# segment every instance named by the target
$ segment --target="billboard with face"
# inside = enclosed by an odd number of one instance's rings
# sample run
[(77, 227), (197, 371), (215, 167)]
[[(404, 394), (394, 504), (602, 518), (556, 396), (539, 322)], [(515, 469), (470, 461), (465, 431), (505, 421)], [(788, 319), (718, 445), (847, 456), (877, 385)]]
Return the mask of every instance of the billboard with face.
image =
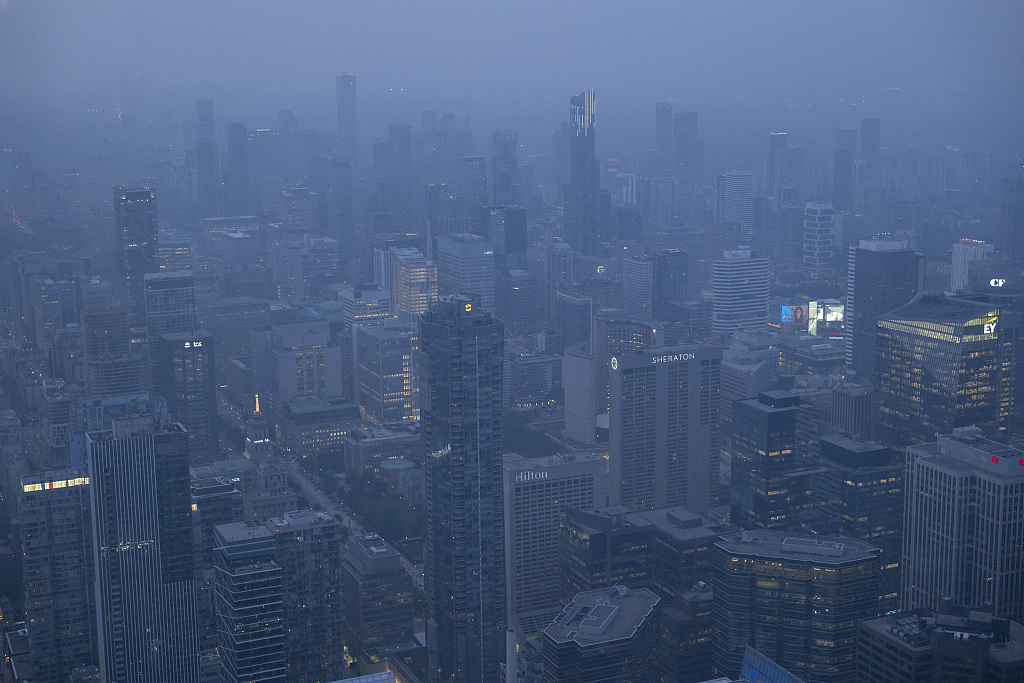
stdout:
[(806, 331), (808, 327), (809, 309), (808, 305), (783, 305), (781, 308), (781, 323), (791, 325), (798, 331)]

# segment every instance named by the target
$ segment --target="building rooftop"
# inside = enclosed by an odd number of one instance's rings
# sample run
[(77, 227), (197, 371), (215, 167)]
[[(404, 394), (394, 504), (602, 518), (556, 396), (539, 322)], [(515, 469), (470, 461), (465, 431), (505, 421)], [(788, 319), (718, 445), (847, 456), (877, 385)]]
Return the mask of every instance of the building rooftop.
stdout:
[(650, 617), (660, 599), (648, 589), (631, 590), (622, 586), (614, 586), (610, 588), (579, 593), (543, 632), (557, 643), (575, 642), (582, 647), (628, 639), (633, 636), (645, 620)]
[(1024, 479), (1024, 451), (984, 438), (980, 429), (973, 427), (956, 428), (951, 435), (939, 436), (935, 443), (911, 446), (907, 448), (920, 456), (929, 457), (930, 463), (944, 468), (951, 472), (966, 473), (973, 471), (1004, 479)]
[(919, 294), (909, 303), (882, 316), (881, 319), (898, 321), (907, 320), (953, 324), (962, 324), (985, 315), (998, 315), (998, 309), (990, 304), (981, 303), (959, 298), (928, 294)]
[(676, 507), (659, 509), (634, 513), (632, 516), (638, 516), (651, 522), (655, 525), (659, 533), (664, 534), (681, 541), (687, 541), (716, 538), (727, 531), (727, 528), (708, 518), (686, 507)]
[(839, 564), (876, 558), (879, 549), (867, 543), (853, 538), (791, 534), (771, 531), (747, 531), (725, 535), (715, 546), (731, 554), (754, 556), (769, 559), (785, 559), (830, 564)]
[(282, 518), (270, 518), (267, 523), (270, 529), (275, 532), (305, 529), (334, 524), (338, 524), (337, 520), (325, 513), (311, 510), (286, 511)]
[(215, 528), (217, 533), (226, 543), (235, 543), (250, 540), (255, 540), (273, 537), (273, 533), (263, 523), (255, 521), (245, 521), (219, 525)]

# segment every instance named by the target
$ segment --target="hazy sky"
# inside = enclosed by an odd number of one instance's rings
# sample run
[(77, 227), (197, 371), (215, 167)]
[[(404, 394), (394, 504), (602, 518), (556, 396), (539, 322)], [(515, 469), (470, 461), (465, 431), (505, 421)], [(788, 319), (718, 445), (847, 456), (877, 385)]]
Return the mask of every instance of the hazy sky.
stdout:
[(1024, 100), (1024, 1), (812, 0), (605, 1), (573, 2), (554, 0), (468, 1), (144, 0), (0, 0), (0, 113), (24, 113), (42, 100), (80, 103), (103, 82), (116, 94), (119, 72), (143, 74), (150, 99), (178, 99), (186, 112), (197, 95), (215, 97), (219, 122), (244, 117), (249, 125), (269, 124), (278, 109), (293, 108), (305, 125), (334, 130), (333, 75), (344, 72), (358, 74), (361, 133), (368, 138), (382, 133), (385, 121), (418, 122), (420, 109), (452, 111), (467, 119), (481, 141), (495, 128), (519, 127), (525, 144), (545, 152), (553, 130), (566, 115), (568, 95), (590, 86), (597, 90), (599, 145), (605, 152), (651, 144), (654, 102), (664, 100), (701, 113), (702, 134), (711, 140), (760, 139), (770, 130), (807, 125), (808, 145), (824, 144), (832, 127), (856, 127), (862, 116), (883, 116), (883, 143), (905, 133), (950, 144), (992, 148), (1016, 146)]

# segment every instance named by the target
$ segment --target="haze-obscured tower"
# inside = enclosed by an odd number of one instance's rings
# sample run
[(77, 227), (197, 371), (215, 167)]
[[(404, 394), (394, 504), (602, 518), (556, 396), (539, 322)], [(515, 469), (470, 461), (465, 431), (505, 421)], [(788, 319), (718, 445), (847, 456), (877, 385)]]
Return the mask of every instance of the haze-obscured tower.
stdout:
[(224, 200), (225, 208), (224, 212), (226, 216), (247, 216), (251, 214), (251, 201), (250, 182), (248, 162), (248, 135), (244, 123), (229, 123), (227, 129), (227, 150), (226, 167), (224, 171)]
[(196, 139), (196, 191), (199, 218), (211, 218), (219, 215), (216, 177), (217, 157), (213, 102), (209, 100), (197, 100), (196, 105), (197, 118)]
[(671, 104), (662, 102), (656, 104), (655, 112), (656, 116), (655, 125), (655, 147), (658, 165), (657, 170), (659, 174), (667, 173), (671, 163), (672, 155), (672, 120), (673, 108)]
[(338, 129), (338, 139), (339, 153), (343, 159), (347, 160), (354, 166), (357, 161), (357, 114), (356, 79), (355, 75), (344, 74), (336, 76), (336, 86)]
[(421, 414), (426, 450), (426, 502), (425, 579), (430, 682), (435, 683), (498, 683), (500, 662), (504, 661), (506, 618), (502, 475), (501, 417), (504, 352), (504, 325), (481, 307), (479, 297), (452, 296), (443, 299), (422, 317), (422, 373), (423, 387)]
[(598, 236), (599, 230), (598, 199), (600, 166), (596, 157), (595, 116), (594, 90), (588, 90), (570, 98), (569, 163), (569, 182), (564, 191), (564, 234), (567, 242), (578, 251), (585, 252), (591, 249)]
[(491, 175), (493, 189), (491, 201), (496, 206), (516, 205), (520, 203), (520, 194), (517, 153), (518, 145), (518, 135), (513, 129), (493, 132)]
[(120, 187), (114, 187), (115, 216), (115, 277), (120, 301), (128, 311), (132, 325), (142, 325), (145, 316), (144, 275), (158, 271), (155, 258), (158, 234), (155, 189), (128, 190)]

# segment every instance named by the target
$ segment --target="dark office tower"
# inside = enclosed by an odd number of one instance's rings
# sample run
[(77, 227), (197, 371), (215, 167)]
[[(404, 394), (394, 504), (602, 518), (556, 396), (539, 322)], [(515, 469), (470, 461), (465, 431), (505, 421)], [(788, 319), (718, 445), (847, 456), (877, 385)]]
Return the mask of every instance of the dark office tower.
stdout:
[(798, 528), (801, 511), (810, 504), (806, 496), (808, 476), (800, 473), (810, 469), (810, 458), (819, 438), (820, 413), (815, 406), (803, 403), (798, 395), (783, 391), (761, 392), (757, 398), (735, 401), (733, 405), (733, 422), (731, 483), (732, 487), (732, 522), (740, 528), (753, 529), (786, 530)]
[(832, 203), (838, 211), (851, 209), (853, 204), (853, 191), (855, 182), (854, 171), (854, 162), (856, 154), (857, 136), (856, 130), (850, 129), (837, 129), (834, 133), (834, 146), (832, 192)]
[(588, 352), (592, 353), (594, 315), (594, 308), (593, 299), (589, 297), (575, 296), (558, 291), (556, 298), (556, 315), (554, 321), (556, 332), (563, 337), (566, 347), (582, 342), (586, 344)]
[(698, 114), (694, 112), (677, 112), (673, 116), (672, 144), (673, 148), (672, 173), (683, 179), (684, 183), (692, 184), (698, 181), (703, 171), (703, 153), (698, 140)]
[(64, 683), (76, 667), (96, 666), (96, 628), (93, 586), (94, 573), (88, 478), (85, 473), (74, 470), (53, 470), (45, 473), (22, 476), (18, 503), (19, 537), (25, 593), (24, 609), (31, 647), (32, 680), (42, 683)]
[(467, 206), (471, 207), (486, 206), (488, 202), (488, 182), (486, 170), (486, 158), (481, 156), (469, 156), (460, 158), (458, 164), (458, 188), (460, 199), (464, 201)]
[(154, 393), (165, 399), (172, 419), (183, 424), (188, 432), (190, 460), (193, 465), (214, 460), (220, 453), (215, 420), (217, 416), (216, 385), (214, 371), (214, 342), (212, 336), (200, 329), (193, 333), (187, 332), (158, 335), (152, 354), (156, 362), (157, 372), (153, 386)]
[(218, 640), (222, 683), (247, 683), (251, 681), (284, 683), (287, 679), (286, 660), (284, 646), (285, 636), (282, 599), (283, 580), (282, 568), (275, 560), (276, 542), (273, 534), (262, 522), (250, 521), (215, 526), (216, 549), (214, 590)]
[(248, 134), (243, 123), (229, 123), (227, 129), (227, 166), (224, 170), (224, 214), (228, 216), (246, 216), (251, 215), (250, 181), (248, 159)]
[(844, 333), (846, 340), (846, 364), (855, 374), (859, 383), (870, 386), (874, 377), (877, 322), (880, 316), (908, 303), (923, 288), (924, 266), (923, 257), (910, 249), (906, 240), (898, 240), (881, 237), (860, 240), (859, 246), (850, 248), (848, 262), (846, 325)]
[(854, 679), (857, 621), (878, 615), (878, 549), (864, 542), (845, 538), (796, 535), (766, 531), (748, 531), (724, 536), (714, 545), (713, 612), (715, 676), (737, 677), (746, 648), (751, 647), (809, 683), (844, 683)]
[(543, 632), (544, 683), (656, 683), (659, 679), (657, 609), (660, 599), (648, 589), (631, 590), (623, 586), (614, 587), (579, 594)]
[(688, 346), (655, 349), (613, 356), (610, 362), (610, 410), (609, 467), (610, 503), (634, 510), (649, 510), (665, 507), (685, 506), (702, 513), (718, 502), (719, 394), (722, 349), (710, 346)]
[(502, 477), (501, 418), (505, 326), (482, 308), (479, 297), (455, 296), (445, 297), (421, 317), (422, 381), (421, 415), (427, 456), (426, 473), (426, 504), (425, 579), (430, 680), (434, 683), (496, 683), (499, 679), (498, 663), (504, 661), (506, 620)]
[(276, 563), (282, 567), (282, 601), (284, 616), (287, 683), (316, 683), (340, 679), (343, 671), (343, 608), (340, 571), (343, 544), (341, 525), (327, 514), (310, 510), (284, 512), (282, 517), (269, 519), (266, 524), (276, 538)]
[(527, 208), (518, 206), (493, 207), (488, 210), (486, 236), (495, 246), (496, 269), (501, 270), (508, 268), (521, 268), (525, 266), (525, 260), (528, 244), (527, 219)]
[(900, 572), (903, 532), (903, 468), (891, 460), (890, 449), (871, 441), (856, 441), (834, 434), (821, 437), (819, 469), (812, 477), (813, 488), (823, 505), (820, 524), (813, 525), (819, 533), (838, 534), (862, 540), (879, 548), (880, 613), (899, 609)]
[(1001, 244), (998, 245), (1001, 251), (1016, 259), (1024, 259), (1024, 174), (1016, 177), (1004, 179), (1002, 183), (1002, 193), (1000, 214), (1001, 226)]
[(131, 190), (114, 187), (115, 215), (115, 253), (116, 263), (115, 274), (120, 302), (129, 312), (132, 326), (144, 323), (145, 314), (144, 293), (144, 274), (158, 271), (155, 256), (158, 235), (155, 191), (151, 189)]
[(196, 193), (199, 218), (211, 218), (219, 215), (216, 176), (217, 158), (213, 102), (209, 100), (198, 100), (196, 104), (197, 120), (195, 157), (196, 169)]
[(672, 159), (672, 144), (673, 106), (668, 103), (656, 103), (655, 138), (655, 148), (657, 156), (657, 169), (660, 175), (666, 173), (669, 169)]
[(336, 76), (338, 132), (338, 145), (340, 156), (354, 166), (357, 162), (357, 118), (356, 75), (345, 74)]
[(517, 205), (521, 203), (517, 155), (518, 139), (516, 131), (510, 130), (493, 132), (492, 155), (492, 163), (491, 167), (493, 190), (491, 204), (498, 206)]
[(623, 261), (623, 309), (637, 320), (667, 320), (670, 316), (671, 303), (686, 300), (687, 276), (687, 261), (686, 252), (678, 249), (668, 249), (654, 255), (637, 255)]
[[(167, 271), (159, 273), (147, 273), (144, 277), (147, 339), (150, 364), (150, 387), (159, 373), (157, 366), (158, 358), (156, 346), (159, 335), (167, 333), (194, 333), (196, 323), (195, 279), (191, 271)], [(187, 423), (186, 428), (192, 430)]]
[(977, 428), (963, 428), (938, 438), (936, 442), (908, 447), (906, 454), (906, 501), (904, 512), (903, 579), (901, 597), (902, 609), (938, 609), (944, 598), (951, 598), (955, 604), (992, 605), (996, 614), (1019, 622), (1024, 616), (1024, 452), (984, 438)]
[(875, 439), (881, 444), (899, 449), (914, 444), (933, 443), (938, 435), (951, 433), (954, 428), (974, 425), (982, 429), (987, 436), (993, 437), (1005, 432), (1012, 404), (1012, 343), (1005, 347), (999, 336), (1006, 331), (1000, 321), (1000, 309), (987, 304), (933, 295), (919, 295), (910, 304), (879, 317), (876, 348), (875, 405)]
[(561, 605), (568, 605), (578, 593), (622, 585), (634, 589), (655, 587), (656, 528), (653, 522), (620, 506), (587, 510), (567, 509), (561, 517), (559, 537), (559, 576)]
[(765, 178), (765, 194), (770, 197), (775, 197), (780, 184), (779, 180), (782, 173), (783, 150), (788, 148), (788, 137), (785, 132), (770, 133), (768, 152), (766, 159)]
[(198, 623), (189, 478), (188, 434), (180, 424), (167, 422), (165, 415), (141, 414), (113, 420), (112, 430), (86, 433), (92, 508), (100, 680), (179, 683), (199, 681)]
[(868, 162), (877, 163), (880, 159), (880, 120), (877, 118), (865, 118), (861, 120), (860, 135), (859, 159)]
[(569, 182), (564, 191), (564, 235), (567, 242), (577, 251), (588, 252), (593, 248), (600, 234), (599, 187), (600, 167), (596, 157), (595, 124), (595, 102), (593, 89), (570, 98), (569, 167)]
[(403, 568), (401, 555), (375, 533), (349, 537), (341, 571), (345, 604), (346, 646), (352, 659), (361, 660), (365, 650), (410, 642), (414, 640), (413, 578)]
[(405, 124), (388, 124), (388, 140), (377, 142), (374, 147), (374, 160), (378, 197), (378, 208), (382, 211), (390, 213), (400, 227), (405, 227), (412, 218), (414, 188), (415, 182), (412, 163), (412, 128)]

